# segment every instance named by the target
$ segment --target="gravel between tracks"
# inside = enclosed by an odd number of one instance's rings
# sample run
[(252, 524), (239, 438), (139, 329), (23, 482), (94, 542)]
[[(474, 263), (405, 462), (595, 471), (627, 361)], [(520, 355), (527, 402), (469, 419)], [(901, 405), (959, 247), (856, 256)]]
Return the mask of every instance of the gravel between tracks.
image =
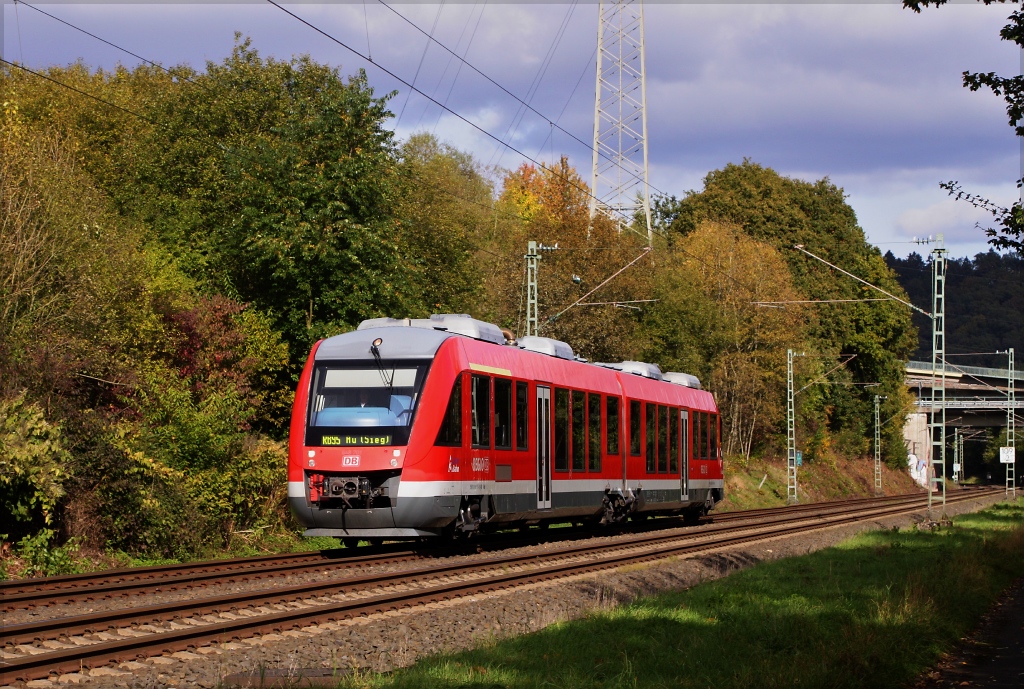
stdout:
[[(332, 623), (159, 657), (26, 683), (29, 689), (78, 684), (100, 687), (128, 686), (134, 688), (179, 687), (217, 687), (228, 674), (289, 670), (299, 674), (310, 669), (337, 668), (362, 668), (381, 671), (408, 665), (426, 654), (468, 648), (492, 639), (532, 632), (561, 620), (577, 618), (593, 610), (612, 607), (644, 595), (685, 588), (759, 563), (827, 548), (861, 531), (920, 523), (925, 517), (924, 510), (908, 515), (834, 527), (815, 533), (781, 537), (728, 548), (712, 553), (674, 558), (646, 565), (638, 565), (450, 601), (338, 623)], [(947, 506), (949, 516), (972, 512), (1002, 500), (1001, 493)]]

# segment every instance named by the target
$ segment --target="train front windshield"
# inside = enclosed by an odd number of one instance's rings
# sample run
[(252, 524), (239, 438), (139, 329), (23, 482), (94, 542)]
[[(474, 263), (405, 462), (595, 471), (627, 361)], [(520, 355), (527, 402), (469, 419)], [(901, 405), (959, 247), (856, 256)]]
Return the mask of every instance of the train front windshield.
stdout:
[(327, 362), (316, 365), (313, 375), (306, 436), (307, 446), (352, 446), (403, 445), (408, 443), (409, 432), (422, 386), (429, 366), (428, 362), (383, 362), (379, 367), (372, 362)]

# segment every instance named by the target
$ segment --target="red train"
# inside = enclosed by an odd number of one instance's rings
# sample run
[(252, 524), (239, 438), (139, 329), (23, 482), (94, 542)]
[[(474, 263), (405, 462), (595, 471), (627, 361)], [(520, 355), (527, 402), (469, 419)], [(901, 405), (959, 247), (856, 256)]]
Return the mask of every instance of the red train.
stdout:
[(657, 366), (636, 362), (593, 364), (576, 358), (568, 344), (542, 337), (510, 338), (495, 325), (449, 313), (425, 319), (375, 319), (363, 322), (356, 331), (322, 340), (314, 346), (300, 379), (291, 420), (288, 489), (290, 505), (309, 535), (375, 539), (416, 538), (556, 521), (618, 521), (660, 513), (703, 514), (723, 498), (723, 467), (720, 445), (720, 419), (712, 396), (690, 375), (661, 372)]

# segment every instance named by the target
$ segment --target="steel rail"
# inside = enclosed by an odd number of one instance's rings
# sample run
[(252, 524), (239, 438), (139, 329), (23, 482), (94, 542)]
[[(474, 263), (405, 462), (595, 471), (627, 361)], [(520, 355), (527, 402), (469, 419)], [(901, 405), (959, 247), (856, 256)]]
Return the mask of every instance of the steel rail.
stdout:
[(317, 558), (327, 559), (320, 550), (303, 553), (292, 553), (225, 560), (201, 561), (189, 563), (158, 565), (134, 568), (119, 568), (87, 573), (35, 578), (28, 578), (0, 581), (0, 594), (18, 593), (34, 590), (42, 590), (58, 588), (72, 589), (84, 586), (91, 586), (133, 580), (156, 580), (169, 575), (179, 575), (190, 571), (201, 572), (215, 570), (227, 571), (227, 569), (242, 572), (269, 564), (280, 564), (311, 560)]
[[(846, 514), (832, 514), (819, 517), (809, 524), (807, 519), (797, 519), (751, 534), (720, 534), (701, 543), (691, 543), (694, 534), (677, 534), (674, 539), (686, 541), (639, 552), (616, 552), (586, 563), (562, 563), (524, 572), (495, 574), (476, 581), (448, 583), (411, 591), (400, 591), (352, 601), (336, 602), (274, 613), (158, 633), (149, 633), (122, 640), (110, 641), (0, 661), (0, 683), (44, 677), (55, 671), (62, 672), (143, 655), (153, 655), (194, 646), (203, 641), (223, 640), (333, 620), (343, 617), (382, 611), (525, 583), (615, 567), (628, 563), (662, 558), (670, 555), (716, 548), (873, 518), (883, 517), (920, 509), (922, 497), (916, 503), (852, 509)], [(567, 553), (557, 552), (510, 558), (493, 558), (482, 563), (478, 561), (461, 565), (460, 569), (473, 572), (507, 566), (511, 559), (541, 561), (549, 559), (564, 559)], [(404, 572), (395, 584), (422, 578), (422, 572)], [(974, 492), (957, 496), (955, 502), (975, 499), (980, 494)], [(578, 549), (577, 555), (594, 550), (608, 551), (606, 546)], [(766, 526), (762, 524), (739, 528), (747, 531)], [(614, 549), (621, 551), (628, 547), (623, 545)], [(651, 541), (669, 540), (666, 536)], [(453, 566), (448, 573), (458, 571)]]
[(390, 556), (370, 555), (333, 560), (327, 559), (267, 566), (262, 568), (245, 570), (231, 569), (221, 571), (213, 569), (195, 573), (185, 573), (178, 576), (168, 576), (153, 580), (142, 579), (138, 580), (116, 581), (85, 587), (47, 589), (40, 591), (27, 591), (3, 595), (0, 607), (5, 610), (21, 609), (84, 600), (95, 600), (118, 596), (127, 597), (132, 592), (143, 590), (147, 593), (176, 590), (213, 584), (226, 583), (321, 570), (325, 567), (348, 569), (370, 565), (389, 564), (424, 558), (426, 556), (410, 551), (403, 551)]
[[(164, 621), (176, 618), (187, 612), (194, 616), (235, 609), (241, 606), (272, 605), (288, 603), (317, 595), (331, 595), (326, 592), (354, 592), (384, 585), (394, 585), (428, 577), (435, 578), (449, 572), (457, 572), (466, 568), (465, 562), (444, 565), (330, 580), (245, 592), (238, 592), (199, 599), (190, 599), (130, 608), (7, 625), (0, 629), (0, 644), (15, 645), (41, 640), (55, 640), (63, 636), (106, 631), (110, 628)], [(760, 528), (765, 523), (755, 523), (747, 526), (717, 528), (714, 524), (703, 530), (680, 533), (643, 534), (609, 543), (567, 546), (556, 550), (475, 560), (473, 566), (476, 570), (534, 562), (539, 558), (572, 557), (603, 551), (641, 546), (669, 540), (690, 539), (734, 528)], [(764, 515), (772, 523), (780, 517), (791, 521), (806, 519), (805, 515), (766, 510)], [(828, 511), (814, 511), (813, 517), (834, 514), (841, 505), (831, 504)], [(852, 505), (845, 505), (846, 511), (860, 509), (864, 502), (858, 500)], [(911, 503), (921, 497), (904, 496), (896, 504)]]
[[(126, 596), (135, 591), (171, 591), (208, 585), (315, 571), (325, 567), (349, 569), (359, 566), (372, 566), (461, 554), (452, 548), (438, 547), (425, 555), (422, 551), (395, 549), (391, 552), (331, 557), (332, 551), (284, 554), (219, 561), (208, 561), (133, 569), (110, 570), (106, 572), (0, 582), (0, 608), (5, 611), (86, 600), (95, 600)], [(765, 515), (814, 512), (851, 505), (913, 499), (915, 495), (900, 495), (881, 498), (864, 498), (723, 513), (704, 520), (716, 523), (755, 518)], [(639, 532), (679, 526), (683, 520), (675, 517), (658, 520), (656, 524), (619, 525), (618, 529)], [(524, 539), (518, 536), (478, 543), (478, 548), (506, 548), (537, 543), (539, 539)], [(561, 535), (549, 534), (543, 541), (557, 540)]]
[(0, 581), (0, 595), (4, 596), (43, 590), (61, 590), (72, 591), (76, 589), (128, 582), (156, 583), (189, 575), (210, 572), (218, 572), (222, 575), (257, 573), (276, 567), (318, 563), (323, 564), (332, 564), (355, 560), (360, 562), (370, 558), (391, 555), (396, 553), (380, 553), (377, 549), (365, 555), (348, 554), (342, 549), (277, 554), (220, 560), (212, 560), (131, 568), (120, 568), (87, 573)]

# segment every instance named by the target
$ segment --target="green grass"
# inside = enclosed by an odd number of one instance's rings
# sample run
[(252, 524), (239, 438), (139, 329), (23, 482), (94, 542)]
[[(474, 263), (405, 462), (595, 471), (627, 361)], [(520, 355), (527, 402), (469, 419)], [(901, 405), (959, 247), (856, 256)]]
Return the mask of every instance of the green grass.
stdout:
[(863, 534), (839, 546), (805, 556), (767, 563), (688, 590), (643, 599), (618, 609), (592, 614), (581, 620), (556, 624), (530, 635), (487, 643), (473, 651), (433, 656), (391, 675), (358, 674), (342, 686), (355, 687), (717, 687), (899, 687), (935, 662), (940, 653), (969, 631), (1002, 590), (1024, 573), (1024, 500), (956, 518), (954, 526), (933, 532), (880, 531)]

